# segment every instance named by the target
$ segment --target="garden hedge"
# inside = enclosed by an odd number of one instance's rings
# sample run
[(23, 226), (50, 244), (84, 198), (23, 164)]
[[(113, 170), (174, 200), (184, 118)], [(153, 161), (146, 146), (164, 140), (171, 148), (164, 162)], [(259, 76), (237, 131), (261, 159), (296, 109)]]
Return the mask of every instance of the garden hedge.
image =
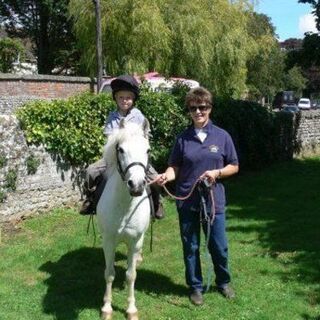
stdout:
[[(74, 166), (84, 167), (100, 158), (105, 140), (103, 133), (104, 124), (108, 113), (116, 107), (111, 95), (101, 94), (84, 93), (65, 100), (41, 101), (34, 101), (25, 105), (17, 111), (17, 115), (25, 132), (28, 144), (43, 144), (48, 151), (57, 155), (65, 161)], [(291, 158), (295, 147), (295, 133), (291, 115), (272, 112), (258, 104), (246, 101), (224, 100), (216, 99), (212, 115), (212, 120), (230, 133), (234, 140), (240, 159), (241, 167), (252, 168), (280, 160)], [(160, 171), (165, 168), (168, 157), (176, 136), (180, 132), (190, 123), (190, 119), (183, 105), (184, 95), (186, 91), (186, 87), (180, 87), (175, 90), (173, 94), (162, 92), (154, 92), (147, 88), (142, 88), (141, 95), (137, 105), (149, 120), (152, 130), (151, 144), (152, 148), (152, 161), (155, 167)]]

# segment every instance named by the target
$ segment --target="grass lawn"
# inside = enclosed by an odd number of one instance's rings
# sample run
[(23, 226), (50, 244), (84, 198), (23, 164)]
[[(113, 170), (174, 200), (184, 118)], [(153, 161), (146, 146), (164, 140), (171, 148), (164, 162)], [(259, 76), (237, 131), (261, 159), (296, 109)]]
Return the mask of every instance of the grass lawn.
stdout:
[[(229, 202), (227, 215), (228, 219), (228, 234), (230, 249), (230, 266), (233, 277), (232, 284), (238, 294), (235, 300), (227, 301), (213, 289), (205, 294), (205, 304), (199, 308), (191, 305), (188, 299), (184, 278), (184, 269), (174, 201), (166, 200), (166, 218), (153, 224), (153, 253), (149, 250), (150, 228), (147, 235), (144, 248), (144, 262), (139, 266), (136, 287), (136, 298), (141, 320), (211, 320), (215, 319), (286, 320), (298, 319), (311, 320), (320, 320), (320, 159), (312, 158), (289, 162), (267, 168), (260, 172), (244, 172), (228, 181), (226, 188)], [(48, 319), (69, 320), (77, 319), (86, 320), (98, 319), (105, 286), (103, 277), (104, 261), (99, 234), (95, 239), (92, 229), (86, 234), (88, 219), (79, 215), (73, 209), (59, 209), (25, 220), (12, 229), (3, 229), (0, 247), (0, 320), (44, 320)], [(116, 279), (114, 285), (114, 319), (125, 319), (127, 293), (125, 285), (125, 247), (120, 245), (116, 257)], [(204, 277), (207, 266), (204, 262)]]

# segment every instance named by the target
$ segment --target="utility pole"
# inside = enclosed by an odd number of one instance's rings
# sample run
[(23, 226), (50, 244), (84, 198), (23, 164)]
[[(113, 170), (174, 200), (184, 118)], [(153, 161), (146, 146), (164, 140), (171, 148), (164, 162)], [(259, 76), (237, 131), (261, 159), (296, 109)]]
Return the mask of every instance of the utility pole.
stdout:
[(102, 50), (101, 31), (101, 27), (100, 0), (93, 0), (95, 7), (96, 27), (96, 52), (97, 72), (97, 92), (99, 92), (101, 87), (102, 81), (103, 70), (102, 59)]

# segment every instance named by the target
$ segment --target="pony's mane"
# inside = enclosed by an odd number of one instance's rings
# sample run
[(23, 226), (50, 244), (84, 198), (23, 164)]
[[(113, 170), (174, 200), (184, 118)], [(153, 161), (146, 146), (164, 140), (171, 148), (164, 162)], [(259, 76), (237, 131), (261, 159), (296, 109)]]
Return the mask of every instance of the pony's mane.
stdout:
[(125, 127), (118, 129), (114, 130), (112, 134), (108, 136), (108, 141), (104, 148), (104, 152), (103, 157), (107, 165), (108, 169), (115, 168), (117, 160), (116, 153), (116, 145), (128, 140), (138, 141), (134, 139), (141, 137), (145, 137), (143, 130), (138, 124), (132, 123), (125, 123)]

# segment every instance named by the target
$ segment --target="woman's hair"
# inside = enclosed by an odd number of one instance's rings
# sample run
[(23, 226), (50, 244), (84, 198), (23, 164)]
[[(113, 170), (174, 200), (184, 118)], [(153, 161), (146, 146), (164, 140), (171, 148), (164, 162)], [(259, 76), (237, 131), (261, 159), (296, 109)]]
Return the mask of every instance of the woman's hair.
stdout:
[(185, 98), (185, 103), (186, 107), (189, 107), (191, 102), (202, 103), (206, 103), (206, 105), (212, 106), (213, 102), (212, 94), (209, 91), (203, 87), (198, 87), (190, 90), (187, 94)]

